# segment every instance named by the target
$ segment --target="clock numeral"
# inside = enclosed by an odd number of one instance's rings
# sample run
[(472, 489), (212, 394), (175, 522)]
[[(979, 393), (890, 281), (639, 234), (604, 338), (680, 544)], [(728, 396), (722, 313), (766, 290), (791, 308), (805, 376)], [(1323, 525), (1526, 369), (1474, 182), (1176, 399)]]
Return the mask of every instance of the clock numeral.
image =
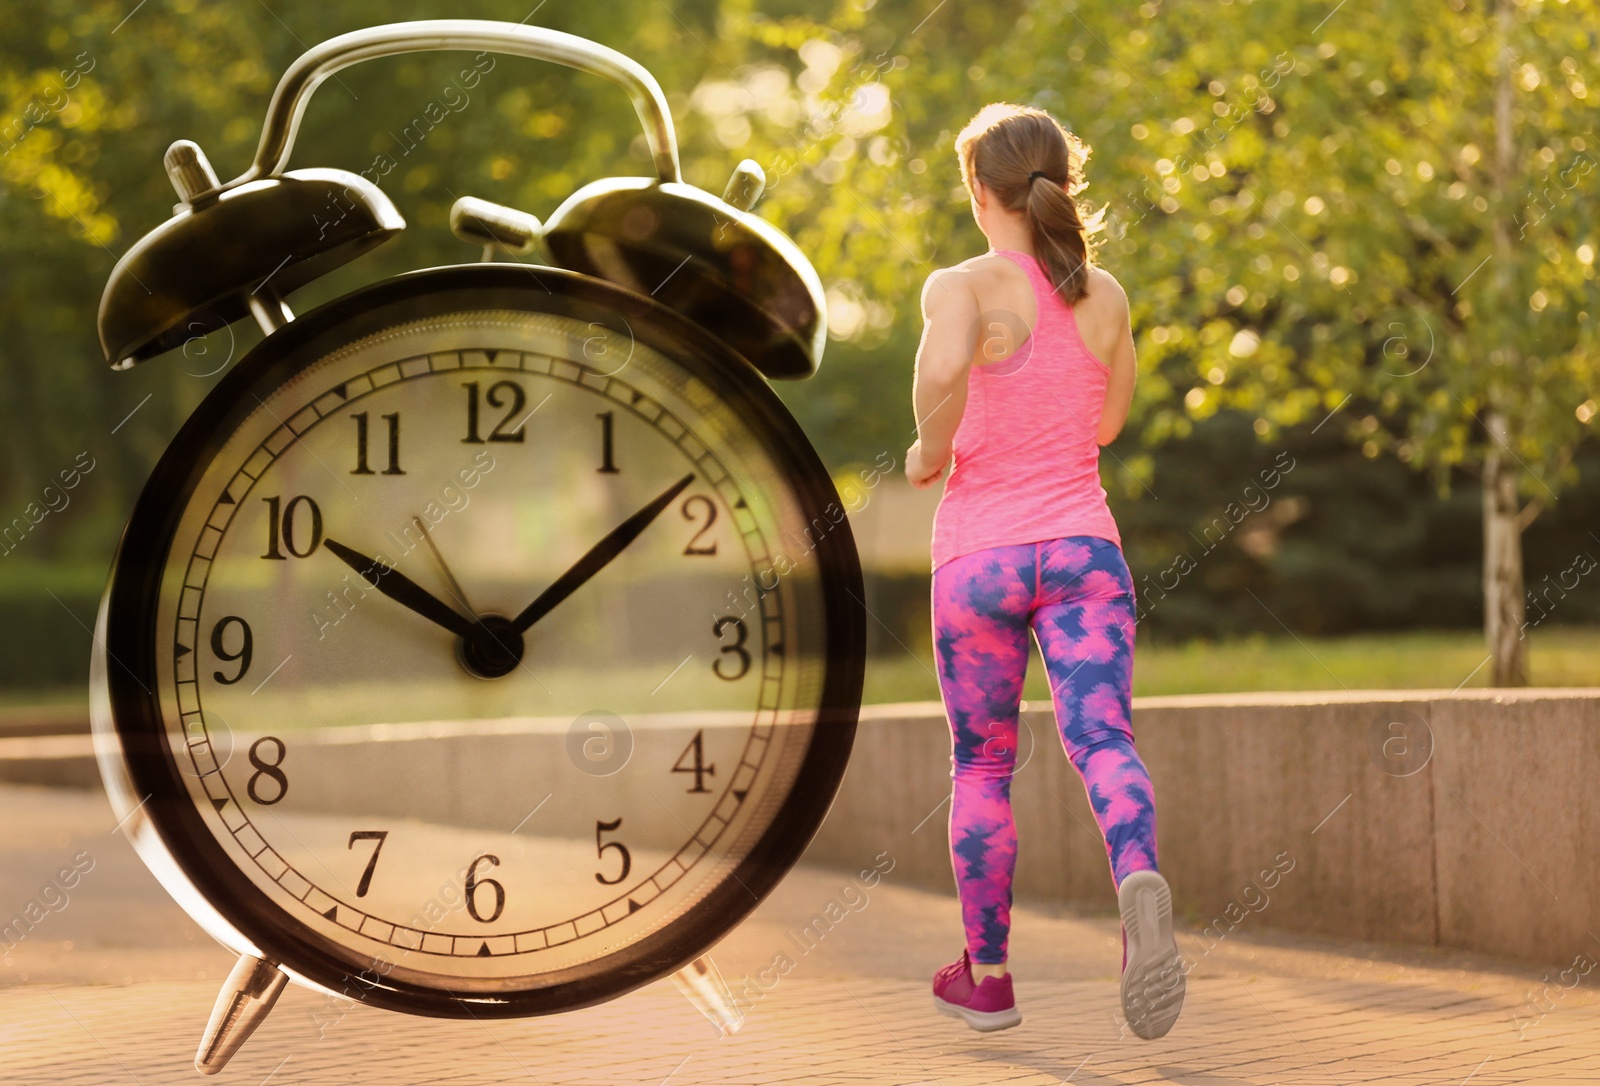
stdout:
[(603, 861), (605, 850), (610, 849), (620, 850), (621, 858), (621, 870), (615, 878), (607, 879), (596, 871), (595, 877), (598, 882), (605, 885), (614, 885), (626, 879), (631, 868), (631, 856), (626, 846), (616, 841), (601, 843), (601, 832), (613, 832), (620, 827), (622, 820), (621, 817), (610, 822), (596, 821), (596, 834), (597, 854)]
[[(469, 871), (465, 884), (465, 900), (467, 909), (472, 918), (483, 923), (490, 923), (499, 918), (503, 911), (505, 902), (505, 894), (503, 886), (494, 879), (477, 877), (479, 864), (487, 861), (490, 867), (499, 866), (499, 858), (491, 854), (483, 854), (476, 858), (469, 867)], [(477, 903), (477, 892), (484, 887), (492, 887), (494, 895), (494, 907), (492, 913), (486, 917), (480, 914)]]
[(357, 887), (356, 896), (361, 898), (367, 894), (379, 855), (389, 831), (355, 831), (350, 834), (347, 849), (352, 849), (358, 841), (376, 841), (374, 849), (368, 861)]
[[(388, 424), (387, 468), (381, 474), (388, 475), (406, 475), (399, 465), (400, 418), (397, 412), (381, 416)], [(349, 416), (356, 422), (357, 466), (350, 474), (363, 475), (376, 474), (368, 465), (368, 412), (360, 412)]]
[[(223, 685), (231, 685), (240, 681), (249, 670), (253, 654), (253, 638), (251, 629), (246, 621), (238, 616), (225, 616), (214, 625), (210, 638), (211, 649), (219, 660), (226, 662), (239, 661), (239, 669), (233, 677), (227, 677), (219, 670), (213, 673), (214, 680)], [(230, 653), (225, 647), (226, 633), (230, 624), (237, 624), (242, 636), (239, 651)]]
[[(280, 510), (281, 497), (270, 497), (261, 499), (269, 506), (268, 547), (262, 559), (283, 560), (288, 556), (304, 558), (314, 553), (322, 542), (323, 522), (319, 507), (309, 496), (301, 495), (290, 499)], [(308, 507), (310, 541), (303, 549), (297, 546), (297, 512), (303, 505)]]
[[(703, 777), (707, 775), (715, 776), (715, 766), (703, 764), (703, 729), (697, 731), (693, 739), (686, 747), (672, 768), (672, 772), (694, 773), (694, 785), (686, 791), (690, 794), (711, 792), (704, 786)], [(682, 763), (693, 752), (693, 765), (686, 766)]]
[[(718, 677), (727, 681), (737, 681), (749, 672), (751, 663), (751, 653), (744, 647), (748, 637), (748, 627), (742, 618), (731, 616), (722, 616), (713, 623), (713, 634), (721, 641), (724, 636), (724, 631), (731, 627), (735, 630), (736, 640), (730, 644), (723, 644), (720, 649), (720, 653), (711, 666)], [(723, 670), (724, 656), (733, 655), (738, 661), (737, 670)]]
[(602, 425), (602, 462), (597, 471), (601, 473), (615, 474), (620, 472), (614, 462), (614, 412), (610, 410), (596, 414)]
[[(502, 380), (490, 386), (484, 398), (491, 408), (507, 407), (505, 415), (488, 435), (487, 442), (500, 442), (521, 443), (525, 441), (525, 416), (516, 422), (514, 429), (507, 431), (508, 424), (523, 412), (526, 402), (526, 394), (520, 385), (512, 381)], [(467, 435), (462, 443), (484, 444), (485, 439), (479, 436), (480, 396), (480, 382), (465, 382), (462, 387), (467, 391)]]
[[(247, 792), (250, 798), (260, 805), (269, 806), (280, 802), (286, 794), (288, 786), (287, 776), (280, 767), (286, 756), (286, 747), (282, 740), (270, 735), (254, 741), (249, 750), (249, 762), (256, 770), (247, 783)], [(263, 776), (274, 783), (275, 793), (269, 798), (259, 793), (260, 783)], [(272, 761), (266, 761), (261, 749), (268, 744), (275, 745), (276, 751)]]
[(700, 544), (701, 537), (711, 530), (717, 518), (718, 512), (715, 503), (709, 498), (703, 495), (690, 495), (680, 508), (683, 518), (693, 523), (698, 515), (695, 511), (697, 507), (703, 508), (706, 516), (705, 522), (690, 540), (682, 554), (694, 556), (711, 556), (717, 554), (717, 544), (714, 539), (707, 544)]

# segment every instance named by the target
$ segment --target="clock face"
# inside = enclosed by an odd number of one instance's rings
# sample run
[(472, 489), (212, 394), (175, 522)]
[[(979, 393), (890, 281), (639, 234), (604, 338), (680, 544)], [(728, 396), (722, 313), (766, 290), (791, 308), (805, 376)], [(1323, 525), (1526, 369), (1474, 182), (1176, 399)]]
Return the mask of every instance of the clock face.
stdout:
[(744, 915), (797, 857), (832, 797), (847, 754), (860, 685), (859, 574), (841, 509), (809, 449), (761, 384), (699, 337), (637, 301), (631, 314), (586, 298), (600, 288), (555, 275), (560, 305), (521, 270), (451, 268), (499, 291), (450, 289), (413, 280), (360, 304), (348, 298), (285, 329), (276, 366), (247, 359), (179, 439), (140, 503), (146, 522), (164, 524), (147, 560), (119, 562), (110, 615), (112, 642), (149, 666), (144, 698), (124, 678), (116, 725), (168, 849), (223, 915), (284, 966), (334, 988), (342, 971), (412, 1010), (436, 995), (522, 1000), (520, 1014), (582, 1004), (635, 986), (688, 960)]

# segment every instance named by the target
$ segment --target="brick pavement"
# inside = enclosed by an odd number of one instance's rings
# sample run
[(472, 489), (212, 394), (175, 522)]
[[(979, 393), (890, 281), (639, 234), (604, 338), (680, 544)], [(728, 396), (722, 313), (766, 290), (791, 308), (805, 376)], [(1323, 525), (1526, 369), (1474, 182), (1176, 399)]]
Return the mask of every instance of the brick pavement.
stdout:
[[(356, 1007), (340, 1018), (318, 996), (293, 987), (221, 1078), (237, 1083), (586, 1083), (690, 1086), (702, 1083), (845, 1083), (1045, 1086), (1060, 1083), (1308, 1084), (1377, 1082), (1487, 1084), (1600, 1080), (1599, 1014), (1593, 1007), (1574, 1010), (1520, 1039), (1499, 999), (1407, 985), (1276, 978), (1219, 978), (1196, 981), (1180, 1024), (1161, 1042), (1142, 1042), (1122, 1029), (1105, 982), (1034, 982), (1026, 987), (1023, 1025), (999, 1034), (979, 1035), (932, 1013), (922, 982), (856, 977), (782, 980), (737, 1034), (722, 1039), (669, 985), (657, 985), (603, 1006), (554, 1018), (473, 1023), (414, 1020)], [(14, 988), (0, 994), (5, 1082), (43, 1084), (171, 1083), (198, 1080), (188, 1063), (215, 992), (210, 982), (165, 982), (128, 987)]]
[[(894, 885), (893, 873), (768, 991), (753, 990), (744, 1030), (724, 1039), (665, 981), (604, 1005), (557, 1017), (515, 1021), (459, 1022), (409, 1018), (333, 1002), (293, 986), (220, 1079), (249, 1086), (336, 1083), (588, 1083), (687, 1086), (699, 1083), (1045, 1084), (1070, 1083), (1295, 1084), (1413, 1083), (1473, 1085), (1600, 1080), (1600, 972), (1536, 1010), (1528, 994), (1548, 971), (1465, 954), (1281, 936), (1264, 930), (1232, 937), (1202, 956), (1194, 936), (1180, 935), (1197, 959), (1184, 1015), (1167, 1039), (1144, 1043), (1122, 1027), (1118, 1012), (1116, 919), (1017, 904), (1012, 952), (1023, 1025), (983, 1036), (931, 1010), (927, 977), (960, 949), (955, 897)], [(109, 826), (104, 800), (94, 793), (0, 788), (0, 909), (17, 906), (58, 856), (87, 848), (97, 861), (66, 905), (0, 963), (0, 1084), (165, 1084), (201, 1081), (189, 1063), (229, 960), (178, 911)], [(735, 987), (756, 976), (848, 879), (846, 873), (801, 867), (714, 954)]]

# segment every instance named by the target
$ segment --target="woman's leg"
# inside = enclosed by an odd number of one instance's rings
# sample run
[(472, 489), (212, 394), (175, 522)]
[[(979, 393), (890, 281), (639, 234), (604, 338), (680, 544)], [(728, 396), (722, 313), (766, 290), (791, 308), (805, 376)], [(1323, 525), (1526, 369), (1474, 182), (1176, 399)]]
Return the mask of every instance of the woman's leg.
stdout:
[(1028, 617), (1033, 601), (1035, 547), (1029, 545), (992, 548), (954, 559), (935, 570), (932, 591), (932, 612), (939, 683), (952, 733), (952, 801), (949, 822), (950, 846), (971, 962), (995, 965), (1006, 960), (1017, 844), (1009, 792), (1016, 759), (1019, 708), (1028, 654)]
[(1135, 747), (1131, 727), (1131, 693), (1135, 624), (1133, 583), (1121, 551), (1111, 541), (1077, 535), (1043, 544), (1040, 565), (1040, 602), (1032, 623), (1047, 669), (1058, 724), (1066, 752), (1083, 779), (1094, 814), (1104, 836), (1114, 883), (1119, 886), (1129, 873), (1157, 867), (1154, 797), (1150, 778)]

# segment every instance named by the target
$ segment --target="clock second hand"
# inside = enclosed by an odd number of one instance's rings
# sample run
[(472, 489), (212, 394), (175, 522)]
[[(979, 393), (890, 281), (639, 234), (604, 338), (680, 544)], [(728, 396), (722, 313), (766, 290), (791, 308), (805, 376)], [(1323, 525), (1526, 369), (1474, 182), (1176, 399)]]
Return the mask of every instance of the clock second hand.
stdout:
[(413, 516), (413, 524), (418, 530), (451, 588), (455, 600), (468, 615), (477, 615), (475, 611), (468, 600), (466, 594), (440, 552), (424, 520), (419, 516)]
[(696, 477), (691, 471), (646, 506), (632, 515), (590, 548), (587, 552), (512, 620), (512, 625), (519, 633), (524, 632), (611, 561), (641, 534), (645, 529)]
[(463, 638), (471, 636), (478, 623), (461, 615), (391, 566), (381, 560), (364, 555), (328, 537), (322, 545), (356, 572), (382, 594), (421, 616)]

